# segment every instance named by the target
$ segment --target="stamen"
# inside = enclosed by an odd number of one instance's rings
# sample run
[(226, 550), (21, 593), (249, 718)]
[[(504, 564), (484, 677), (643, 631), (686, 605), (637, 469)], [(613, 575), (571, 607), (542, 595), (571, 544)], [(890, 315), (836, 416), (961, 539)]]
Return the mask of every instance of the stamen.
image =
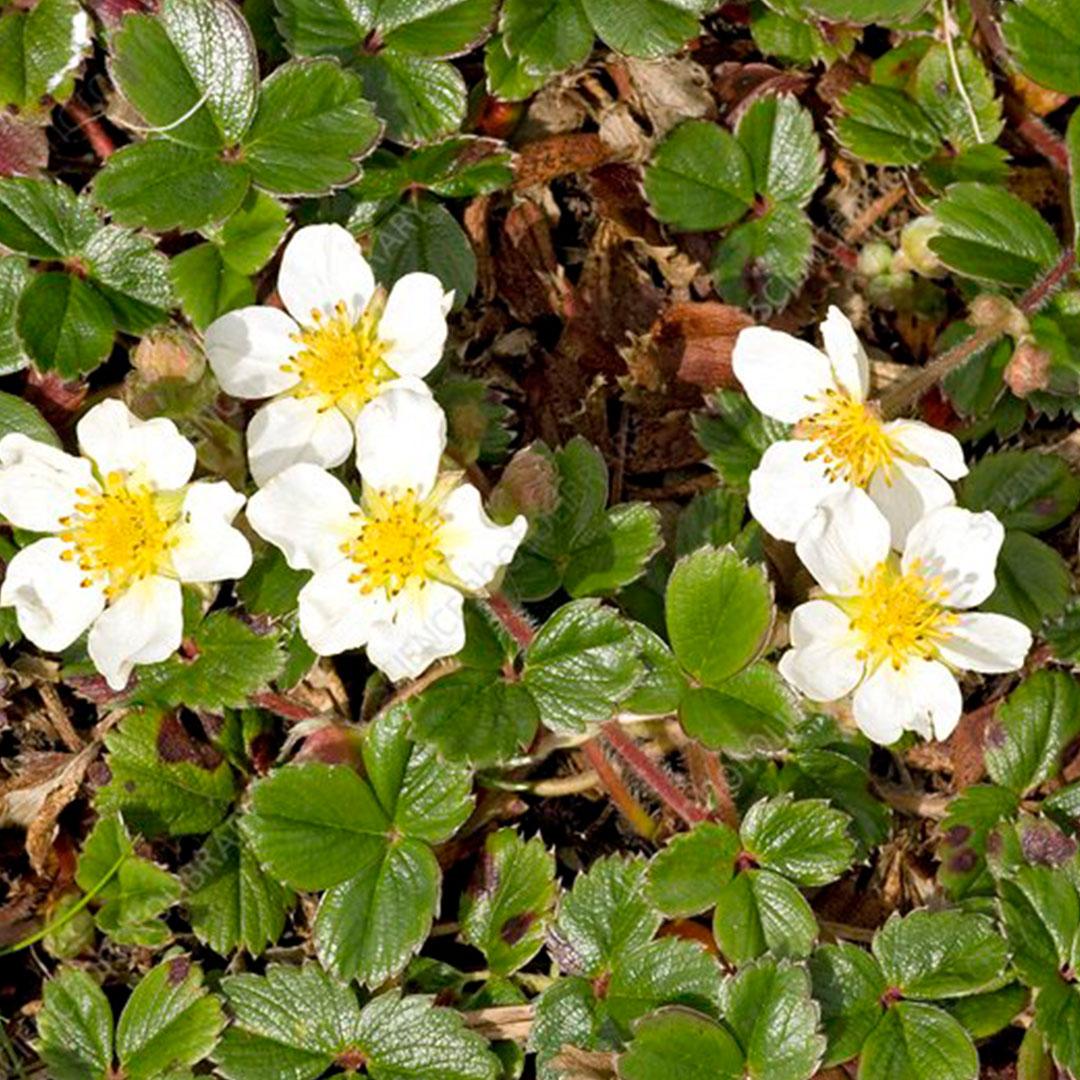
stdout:
[(829, 479), (846, 481), (858, 487), (866, 487), (877, 469), (889, 466), (898, 455), (883, 427), (880, 416), (874, 406), (858, 401), (836, 390), (830, 390), (826, 392), (823, 409), (797, 425), (796, 436), (817, 441), (820, 445), (807, 455), (807, 460), (823, 458)]

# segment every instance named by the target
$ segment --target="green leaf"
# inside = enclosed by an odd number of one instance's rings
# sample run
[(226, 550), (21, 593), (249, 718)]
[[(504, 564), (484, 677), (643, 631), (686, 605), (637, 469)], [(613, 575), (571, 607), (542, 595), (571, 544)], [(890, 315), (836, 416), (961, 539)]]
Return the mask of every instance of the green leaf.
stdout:
[(680, 513), (676, 531), (675, 550), (677, 555), (687, 555), (704, 546), (722, 547), (735, 542), (741, 531), (746, 514), (746, 499), (739, 493), (724, 487), (716, 487), (695, 496)]
[(814, 1073), (825, 1051), (826, 1040), (819, 1030), (819, 1010), (811, 995), (811, 981), (805, 966), (768, 958), (743, 968), (725, 985), (721, 1005), (722, 1015), (746, 1053), (746, 1077), (750, 1080), (805, 1080)]
[(119, 328), (134, 333), (139, 333), (164, 320), (166, 310), (175, 303), (169, 277), (169, 259), (156, 249), (151, 239), (115, 226), (103, 226), (85, 245), (82, 259), (93, 282), (109, 302)]
[(1019, 807), (1015, 794), (993, 785), (971, 785), (949, 802), (948, 815), (941, 823), (942, 841), (938, 879), (951, 897), (956, 900), (993, 891), (993, 884), (986, 865), (986, 847), (990, 833), (1002, 819), (1013, 816)]
[(733, 390), (719, 390), (706, 400), (710, 411), (693, 414), (694, 433), (708, 456), (709, 464), (719, 472), (727, 486), (738, 491), (747, 491), (750, 474), (757, 466), (765, 449), (773, 442), (786, 437), (788, 430), (786, 425), (763, 416), (749, 401), (745, 395)]
[(592, 543), (573, 552), (565, 571), (565, 589), (574, 597), (612, 593), (638, 579), (644, 572), (649, 559), (663, 547), (659, 510), (645, 503), (634, 502), (617, 505), (607, 513), (605, 532)]
[(501, 27), (506, 51), (517, 59), (526, 72), (544, 75), (566, 70), (584, 62), (591, 52), (594, 40), (593, 29), (580, 0), (544, 0), (538, 3), (527, 0), (507, 0), (502, 10)]
[(441, 870), (428, 845), (410, 837), (374, 849), (371, 863), (360, 868), (352, 878), (328, 890), (321, 901), (314, 926), (315, 950), (323, 965), (342, 979), (357, 978), (372, 988), (399, 974), (412, 954), (418, 950), (429, 935), (439, 898)]
[(112, 348), (114, 333), (114, 317), (108, 302), (92, 285), (74, 275), (58, 272), (48, 272), (37, 275), (21, 293), (16, 314), (16, 330), (37, 367), (44, 371), (54, 371), (67, 379), (90, 372), (107, 358)]
[(1050, 986), (1058, 979), (1061, 968), (1071, 963), (1077, 928), (1080, 923), (1080, 897), (1075, 886), (1068, 876), (1047, 866), (1035, 866), (1020, 866), (998, 881), (1001, 918), (1012, 954), (1012, 963), (1026, 983), (1034, 987)]
[(483, 952), (491, 972), (507, 976), (522, 967), (543, 947), (556, 902), (555, 860), (539, 836), (525, 842), (513, 828), (505, 828), (488, 835), (470, 886), (462, 895), (460, 917), (463, 939)]
[(1028, 1007), (1031, 995), (1027, 988), (1017, 981), (998, 990), (949, 1001), (944, 1006), (950, 1014), (962, 1024), (974, 1040), (989, 1038), (1010, 1026), (1014, 1019)]
[(1080, 251), (1080, 216), (1080, 181), (1080, 115), (1074, 110), (1067, 127), (1065, 140), (1069, 159), (1070, 187), (1070, 203), (1072, 208), (1074, 225), (1073, 234), (1073, 245), (1075, 250)]
[(773, 621), (772, 590), (763, 568), (746, 563), (730, 548), (720, 549), (704, 548), (677, 562), (668, 582), (666, 597), (666, 619), (673, 651), (680, 664), (694, 679), (708, 687), (717, 688), (727, 679), (747, 666), (761, 652)]
[(1080, 995), (1075, 984), (1059, 979), (1043, 988), (1038, 995), (1036, 1013), (1036, 1026), (1043, 1034), (1055, 1060), (1063, 1070), (1074, 1075), (1080, 1070)]
[(564, 732), (584, 732), (588, 724), (609, 720), (618, 702), (629, 694), (641, 672), (629, 626), (614, 611), (604, 608), (596, 600), (577, 600), (558, 609), (539, 630), (526, 653), (522, 681), (533, 697), (543, 723), (554, 730)]
[(1039, 84), (1067, 94), (1080, 94), (1080, 12), (1067, 0), (1017, 0), (1002, 10), (1002, 29), (1009, 51), (1026, 75)]
[(415, 737), (433, 743), (451, 761), (468, 761), (475, 765), (489, 765), (508, 759), (529, 745), (536, 733), (539, 722), (537, 707), (529, 691), (518, 683), (508, 683), (500, 674), (485, 670), (465, 669), (438, 680), (413, 703), (412, 709)]
[(647, 889), (650, 902), (668, 917), (686, 917), (699, 914), (715, 906), (724, 889), (733, 877), (735, 861), (741, 850), (740, 838), (726, 825), (705, 822), (695, 826), (691, 831), (675, 835), (650, 862), (647, 877)]
[(138, 710), (130, 713), (104, 739), (111, 756), (106, 760), (111, 774), (110, 782), (95, 793), (95, 805), (102, 814), (112, 809), (120, 810), (135, 828), (147, 835), (205, 833), (221, 822), (235, 796), (235, 778), (226, 760), (208, 745), (191, 737), (175, 712), (163, 713), (153, 710)]
[(167, 138), (187, 146), (213, 149), (239, 143), (253, 119), (258, 81), (258, 65), (254, 40), (240, 9), (225, 0), (164, 0), (155, 15), (128, 14), (112, 41), (112, 74), (122, 92), (151, 128), (162, 128)]
[(582, 0), (582, 5), (597, 34), (613, 49), (635, 57), (652, 58), (675, 52), (701, 31), (697, 19), (713, 7), (712, 0), (638, 0), (632, 5), (616, 0)]
[(1072, 676), (1060, 671), (1039, 671), (1026, 680), (997, 710), (986, 730), (984, 752), (988, 772), (996, 783), (1020, 795), (1058, 774), (1066, 748), (1080, 735), (1080, 690)]
[(903, 23), (912, 19), (923, 11), (928, 5), (928, 0), (812, 0), (806, 6), (807, 10), (830, 22), (867, 24), (872, 23)]
[(277, 676), (283, 664), (280, 638), (276, 632), (260, 633), (225, 611), (211, 613), (193, 634), (195, 658), (190, 660), (176, 656), (156, 664), (139, 667), (133, 688), (129, 691), (125, 704), (150, 705), (165, 708), (181, 705), (191, 708), (218, 710), (225, 707), (240, 708), (247, 704), (249, 695), (264, 687)]
[(228, 217), (244, 199), (250, 184), (250, 175), (244, 165), (215, 157), (212, 152), (159, 139), (124, 147), (111, 156), (94, 180), (94, 198), (120, 224), (143, 226), (160, 232), (175, 229), (193, 230)]
[(737, 875), (722, 892), (717, 902), (713, 923), (714, 935), (723, 954), (732, 964), (741, 965), (769, 951), (779, 957), (805, 958), (811, 954), (817, 935), (817, 921), (811, 908), (796, 887), (778, 874), (768, 870), (748, 870)]
[(444, 206), (434, 201), (421, 201), (415, 204), (403, 204), (395, 208), (378, 226), (371, 253), (371, 264), (379, 281), (395, 281), (412, 271), (424, 271), (436, 274), (446, 290), (454, 290), (456, 305), (462, 306), (475, 289), (477, 277), (476, 257), (469, 241), (461, 227)]
[(882, 1017), (881, 999), (886, 989), (886, 983), (877, 963), (869, 953), (851, 944), (842, 943), (837, 945), (823, 945), (815, 951), (809, 962), (815, 1000), (820, 1004), (822, 1022), (828, 1046), (822, 1065), (828, 1067), (844, 1062), (859, 1054), (868, 1036)]
[(371, 150), (381, 131), (356, 75), (341, 68), (335, 60), (323, 59), (292, 61), (278, 68), (263, 82), (252, 126), (244, 139), (244, 159), (257, 186), (289, 197), (318, 195), (353, 181), (359, 171), (356, 161)]
[(665, 642), (641, 623), (631, 622), (630, 627), (642, 668), (642, 674), (632, 693), (624, 700), (623, 707), (625, 711), (641, 715), (661, 715), (671, 713), (677, 708), (685, 683), (677, 662)]
[(186, 956), (181, 955), (162, 962), (142, 979), (131, 995), (118, 1021), (116, 1033), (116, 1051), (125, 1075), (133, 1080), (149, 1080), (177, 1066), (194, 1066), (211, 1053), (225, 1024), (225, 1018), (218, 1000), (205, 989), (201, 969)]
[(171, 279), (186, 314), (197, 329), (203, 330), (218, 317), (233, 309), (255, 303), (255, 291), (251, 280), (225, 264), (221, 249), (212, 243), (201, 243), (173, 257), (170, 268)]
[(491, 38), (486, 46), (484, 60), (487, 92), (497, 101), (516, 102), (529, 97), (541, 87), (547, 79), (544, 75), (533, 75), (526, 70), (520, 57), (508, 53), (501, 35), (497, 34)]
[[(1001, 101), (995, 97), (993, 80), (972, 47), (962, 39), (954, 44), (955, 70), (947, 48), (944, 44), (935, 44), (930, 47), (916, 69), (913, 88), (914, 97), (946, 140), (957, 150), (969, 149), (994, 142), (1001, 133), (1003, 126)], [(956, 86), (957, 71), (961, 85)]]
[(1038, 632), (1045, 621), (1063, 615), (1071, 592), (1072, 576), (1067, 564), (1058, 552), (1033, 536), (1019, 531), (1008, 531), (996, 565), (996, 584), (993, 594), (980, 606), (984, 610), (1004, 614), (1020, 620), (1034, 632)]
[(794, 800), (789, 794), (775, 799), (756, 802), (745, 815), (741, 831), (742, 844), (757, 864), (780, 874), (803, 886), (819, 886), (831, 882), (849, 869), (854, 857), (854, 844), (848, 833), (849, 817), (828, 805), (827, 800), (818, 799)]
[(928, 1005), (902, 1001), (887, 1010), (884, 1017), (867, 1039), (860, 1058), (859, 1080), (977, 1080), (979, 1069), (978, 1055), (969, 1035), (959, 1023), (942, 1010)]
[(659, 145), (645, 171), (644, 186), (653, 213), (659, 220), (685, 231), (703, 231), (715, 229), (739, 220), (747, 211), (754, 198), (753, 166), (745, 149), (731, 133), (716, 124), (704, 121), (687, 121), (675, 128)]
[(92, 47), (92, 31), (89, 17), (76, 0), (41, 0), (28, 10), (9, 6), (0, 21), (0, 108), (8, 106), (33, 114), (45, 111), (51, 104), (65, 101), (72, 92), (76, 71)]
[(349, 767), (308, 764), (286, 766), (253, 785), (251, 809), (242, 822), (245, 834), (261, 863), (279, 880), (295, 888), (318, 889), (337, 885), (376, 865), (384, 852), (390, 819), (369, 785)]
[(941, 231), (929, 241), (930, 248), (948, 268), (964, 276), (991, 283), (1026, 288), (1055, 262), (1060, 253), (1058, 242), (1049, 226), (1032, 206), (1001, 188), (981, 183), (966, 182), (954, 184), (934, 207), (934, 215), (941, 224)]
[(1080, 477), (1073, 473), (1063, 458), (1053, 454), (1017, 451), (1006, 451), (984, 457), (975, 465), (960, 484), (959, 503), (974, 511), (988, 510), (996, 515), (1008, 529), (1017, 529), (1029, 532), (1042, 532), (1068, 519), (1080, 503)]
[(225, 265), (239, 274), (248, 275), (258, 273), (275, 253), (288, 227), (288, 217), (285, 207), (278, 201), (258, 191), (251, 191), (243, 202), (221, 227), (213, 238), (218, 245)]
[(372, 156), (365, 164), (364, 176), (350, 191), (362, 202), (394, 197), (421, 187), (448, 198), (463, 198), (507, 188), (512, 182), (511, 156), (505, 144), (495, 139), (472, 136), (457, 136), (433, 145), (411, 150), (400, 156), (383, 151)]
[(683, 1080), (743, 1080), (745, 1060), (741, 1047), (727, 1030), (708, 1017), (681, 1007), (666, 1007), (643, 1020), (636, 1026), (634, 1038), (627, 1050), (618, 1060), (618, 1076), (624, 1080), (670, 1080), (674, 1075)]
[(0, 438), (11, 433), (20, 433), (34, 440), (57, 448), (61, 446), (60, 440), (52, 426), (45, 420), (35, 407), (21, 398), (11, 394), (0, 392)]
[(775, 751), (785, 746), (790, 733), (797, 725), (800, 715), (797, 695), (770, 664), (759, 662), (725, 680), (716, 687), (685, 687), (679, 705), (679, 720), (687, 733), (712, 749), (721, 749), (733, 756), (752, 756)]
[(413, 144), (435, 141), (455, 133), (465, 120), (467, 93), (462, 75), (451, 63), (396, 51), (388, 48), (372, 57), (363, 57), (355, 63), (363, 82), (365, 96), (374, 103), (377, 115), (387, 124), (387, 136), (395, 142)]
[(725, 302), (767, 312), (780, 310), (802, 285), (808, 273), (813, 244), (811, 223), (804, 211), (788, 203), (779, 203), (759, 217), (739, 225), (716, 247), (710, 269), (717, 291)]
[(844, 147), (857, 157), (876, 164), (904, 166), (920, 164), (941, 148), (942, 137), (932, 120), (916, 101), (899, 89), (878, 85), (859, 85), (850, 90), (839, 102), (842, 113), (835, 121), (836, 132)]
[(927, 1000), (965, 996), (992, 988), (1001, 975), (1008, 958), (1008, 948), (990, 921), (982, 916), (955, 911), (933, 911), (922, 909), (903, 917), (893, 916), (876, 935), (872, 947), (888, 985), (901, 991), (906, 999)]
[(27, 260), (21, 255), (0, 255), (0, 374), (6, 374), (26, 368), (30, 361), (16, 331), (15, 316), (18, 299), (22, 291), (33, 278)]
[(240, 946), (255, 957), (278, 940), (285, 926), (287, 914), (294, 902), (293, 894), (264, 873), (247, 839), (234, 820), (228, 820), (213, 832), (182, 872), (184, 902), (192, 928), (199, 939), (220, 955), (227, 955)]
[(587, 871), (576, 878), (570, 891), (563, 896), (556, 921), (549, 934), (549, 948), (562, 971), (594, 978), (611, 971), (623, 957), (647, 945), (661, 925), (661, 917), (648, 901), (645, 891), (647, 865), (643, 860), (606, 857), (598, 860)]
[(564, 1080), (564, 1072), (552, 1066), (552, 1060), (568, 1045), (590, 1050), (613, 1050), (622, 1043), (602, 1004), (598, 1001), (588, 980), (578, 977), (565, 977), (555, 981), (537, 1000), (529, 1038), (529, 1049), (535, 1052), (538, 1080)]
[(63, 183), (19, 177), (0, 177), (0, 245), (38, 259), (59, 259), (77, 254), (85, 243), (100, 227), (100, 223), (88, 204)]
[(819, 25), (806, 19), (799, 13), (787, 15), (769, 9), (761, 2), (751, 4), (750, 32), (756, 47), (764, 56), (774, 56), (802, 65), (808, 65), (821, 61), (831, 64), (850, 55), (857, 38), (857, 32), (853, 28), (837, 26), (829, 27), (827, 35)]
[(811, 115), (793, 96), (768, 95), (757, 98), (741, 117), (736, 132), (736, 137), (745, 150), (751, 166), (754, 191), (775, 201), (783, 201), (802, 206), (808, 202), (822, 179), (822, 153)]
[(84, 970), (66, 968), (45, 983), (43, 1007), (37, 1018), (41, 1055), (53, 1080), (105, 1080), (110, 1075), (112, 1064), (113, 1018), (109, 1003), (101, 989)]

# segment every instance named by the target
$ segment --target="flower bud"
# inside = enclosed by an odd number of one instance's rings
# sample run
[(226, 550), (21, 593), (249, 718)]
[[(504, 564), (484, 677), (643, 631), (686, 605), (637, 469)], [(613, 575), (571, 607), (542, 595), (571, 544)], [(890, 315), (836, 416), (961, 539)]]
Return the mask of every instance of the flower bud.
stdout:
[(941, 231), (941, 224), (934, 216), (924, 215), (909, 222), (902, 231), (900, 241), (900, 250), (910, 268), (922, 276), (934, 278), (942, 276), (945, 272), (939, 259), (929, 246), (929, 241)]
[(874, 241), (866, 244), (861, 250), (858, 259), (858, 272), (869, 278), (875, 278), (889, 272), (893, 263), (894, 252), (890, 245), (882, 241)]
[(489, 500), (489, 510), (496, 521), (510, 521), (520, 513), (529, 519), (554, 510), (559, 498), (559, 476), (557, 468), (549, 455), (533, 447), (527, 447), (518, 451), (507, 465)]
[(1024, 398), (1034, 391), (1045, 389), (1049, 384), (1049, 380), (1052, 356), (1049, 351), (1036, 345), (1033, 341), (1024, 341), (1016, 348), (1005, 369), (1003, 377), (1006, 384), (1017, 397)]

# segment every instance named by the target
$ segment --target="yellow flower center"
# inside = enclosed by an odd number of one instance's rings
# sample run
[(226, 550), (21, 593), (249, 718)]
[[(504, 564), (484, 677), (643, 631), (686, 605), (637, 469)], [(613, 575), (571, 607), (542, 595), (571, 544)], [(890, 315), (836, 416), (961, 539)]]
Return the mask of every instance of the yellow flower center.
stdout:
[(377, 334), (381, 304), (374, 301), (355, 323), (350, 319), (345, 303), (338, 301), (331, 317), (318, 310), (312, 310), (312, 325), (292, 337), (301, 347), (289, 361), (282, 365), (282, 370), (297, 373), (301, 383), (291, 392), (298, 397), (315, 396), (322, 399), (324, 409), (338, 407), (354, 418), (365, 404), (376, 394), (379, 384), (395, 375), (382, 358), (386, 347)]
[(929, 659), (936, 655), (939, 645), (947, 636), (947, 628), (956, 621), (956, 615), (942, 605), (945, 594), (940, 578), (929, 578), (919, 574), (917, 566), (904, 575), (892, 563), (883, 562), (859, 581), (859, 595), (843, 602), (851, 618), (850, 628), (862, 638), (862, 645), (857, 655), (875, 668), (886, 661), (899, 671), (910, 658)]
[(412, 581), (429, 579), (441, 566), (444, 559), (439, 549), (440, 533), (445, 521), (433, 507), (417, 500), (415, 494), (410, 492), (400, 499), (392, 500), (365, 492), (365, 503), (369, 505), (370, 514), (359, 534), (342, 545), (342, 549), (360, 569), (348, 579), (360, 585), (364, 595), (382, 587), (391, 598)]
[(87, 576), (82, 583), (83, 587), (90, 587), (96, 578), (103, 576), (108, 579), (105, 588), (106, 596), (112, 599), (137, 581), (167, 568), (169, 550), (176, 542), (170, 532), (180, 509), (168, 507), (169, 497), (157, 495), (144, 486), (131, 483), (121, 472), (112, 472), (106, 478), (101, 492), (79, 487), (76, 494), (83, 500), (75, 505), (75, 514), (60, 520), (66, 530), (59, 537), (71, 546), (61, 554), (66, 561), (76, 561)]
[(842, 392), (831, 390), (826, 392), (824, 406), (818, 413), (799, 423), (796, 432), (797, 436), (818, 441), (819, 447), (806, 456), (808, 461), (823, 457), (830, 479), (844, 480), (857, 487), (866, 487), (875, 471), (890, 464), (899, 455), (883, 428), (879, 412), (871, 405), (857, 401)]

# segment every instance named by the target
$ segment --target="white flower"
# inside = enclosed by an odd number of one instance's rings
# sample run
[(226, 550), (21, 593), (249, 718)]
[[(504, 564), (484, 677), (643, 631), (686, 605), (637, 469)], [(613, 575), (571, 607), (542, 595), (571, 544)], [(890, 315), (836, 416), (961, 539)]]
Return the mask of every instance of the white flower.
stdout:
[(793, 648), (784, 654), (779, 664), (782, 675), (812, 701), (837, 701), (853, 691), (854, 721), (874, 741), (890, 745), (907, 729), (942, 740), (952, 732), (962, 714), (962, 697), (953, 672), (961, 670), (1001, 674), (1021, 667), (1033, 637), (1020, 621), (997, 614), (964, 611), (985, 601), (995, 587), (995, 564), (1004, 536), (1003, 526), (991, 512), (975, 513), (953, 506), (934, 510), (911, 529), (902, 556), (891, 553), (889, 524), (864, 491), (850, 489), (825, 501), (797, 540), (797, 552), (820, 586), (822, 596), (799, 606), (792, 614), (790, 632)]
[(824, 499), (851, 486), (866, 489), (891, 524), (892, 546), (899, 550), (912, 526), (934, 508), (953, 504), (956, 498), (948, 481), (963, 477), (967, 472), (960, 443), (950, 434), (913, 420), (882, 421), (874, 405), (865, 401), (869, 386), (868, 359), (848, 319), (832, 306), (822, 327), (824, 352), (791, 335), (759, 326), (741, 331), (733, 352), (733, 369), (752, 403), (766, 416), (795, 425), (792, 439), (771, 444), (750, 478), (749, 510), (767, 531), (779, 539), (793, 541)]
[(248, 541), (230, 524), (246, 500), (226, 482), (187, 483), (195, 466), (195, 450), (168, 419), (139, 420), (119, 400), (106, 400), (89, 411), (76, 426), (82, 457), (76, 457), (17, 433), (0, 438), (0, 514), (17, 527), (51, 535), (20, 550), (10, 562), (0, 592), (0, 606), (15, 606), (19, 628), (33, 643), (50, 652), (66, 649), (89, 627), (88, 651), (96, 667), (114, 690), (124, 688), (134, 665), (161, 661), (173, 653), (182, 641), (181, 582), (202, 583), (241, 577), (252, 563)]
[(317, 465), (299, 462), (282, 472), (252, 497), (246, 514), (255, 531), (282, 550), (290, 566), (315, 572), (299, 594), (299, 625), (306, 642), (322, 656), (366, 645), (369, 660), (394, 680), (418, 676), (436, 659), (456, 653), (464, 646), (463, 593), (481, 590), (512, 558), (527, 529), (523, 516), (502, 528), (487, 518), (476, 487), (460, 483), (460, 475), (438, 472), (445, 441), (445, 417), (430, 395), (401, 386), (388, 389), (363, 410), (357, 423), (358, 445), (357, 462), (364, 484), (359, 506), (341, 482)]
[(222, 388), (233, 396), (250, 399), (273, 398), (254, 415), (247, 431), (249, 466), (259, 486), (293, 463), (309, 462), (329, 468), (345, 462), (354, 444), (354, 424), (362, 408), (396, 381), (404, 380), (421, 390), (422, 380), (440, 361), (447, 334), (446, 319), (454, 294), (445, 293), (438, 278), (428, 273), (406, 273), (387, 294), (376, 286), (373, 273), (352, 236), (338, 224), (301, 227), (283, 251), (277, 287), (288, 314), (274, 307), (252, 306), (230, 312), (210, 324), (204, 337), (208, 360)]

